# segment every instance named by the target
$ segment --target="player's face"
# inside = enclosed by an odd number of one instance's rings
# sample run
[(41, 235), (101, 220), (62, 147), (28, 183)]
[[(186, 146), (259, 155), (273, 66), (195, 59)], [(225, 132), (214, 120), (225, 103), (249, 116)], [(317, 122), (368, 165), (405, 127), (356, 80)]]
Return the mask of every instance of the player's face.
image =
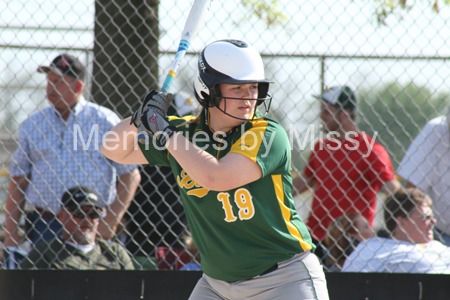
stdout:
[(242, 119), (252, 119), (257, 100), (258, 94), (258, 83), (252, 83), (250, 84), (233, 85), (227, 84), (220, 84), (220, 88), (222, 97), (223, 97), (220, 103), (220, 108), (228, 114), (234, 117)]
[(320, 119), (322, 120), (323, 130), (328, 133), (328, 132), (332, 132), (337, 131), (341, 128), (342, 123), (341, 118), (341, 114), (342, 112), (340, 108), (327, 102), (321, 101), (321, 106)]
[(62, 112), (72, 107), (76, 104), (77, 100), (77, 96), (75, 92), (76, 86), (77, 81), (73, 78), (69, 76), (61, 76), (50, 71), (47, 75), (47, 87), (46, 89), (47, 93), (47, 97), (49, 101), (58, 111)]
[(423, 203), (412, 211), (409, 216), (404, 220), (402, 225), (404, 233), (407, 235), (409, 241), (416, 244), (421, 243), (427, 243), (433, 241), (433, 229), (436, 221), (433, 215), (432, 209), (427, 203)]

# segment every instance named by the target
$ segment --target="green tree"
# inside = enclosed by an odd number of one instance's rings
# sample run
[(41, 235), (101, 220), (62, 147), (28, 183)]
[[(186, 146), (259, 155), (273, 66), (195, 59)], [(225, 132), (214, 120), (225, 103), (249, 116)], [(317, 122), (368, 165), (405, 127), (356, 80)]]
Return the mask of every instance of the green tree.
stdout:
[(450, 102), (450, 94), (434, 94), (429, 88), (416, 85), (412, 82), (405, 86), (393, 82), (377, 89), (372, 89), (362, 90), (359, 96), (359, 128), (367, 133), (371, 136), (376, 137), (378, 142), (385, 146), (391, 156), (392, 163), (396, 169), (411, 143), (426, 123), (426, 122), (439, 115), (443, 115), (447, 106)]
[(249, 9), (249, 14), (259, 19), (264, 20), (268, 28), (274, 25), (285, 25), (289, 19), (286, 15), (282, 13), (281, 5), (278, 0), (240, 0), (245, 8)]
[(417, 4), (417, 2), (422, 2), (427, 4), (434, 12), (439, 13), (440, 11), (440, 3), (446, 5), (450, 5), (450, 0), (431, 0), (433, 1), (427, 0), (418, 1), (394, 0), (369, 0), (376, 3), (375, 12), (377, 19), (378, 24), (383, 25), (387, 25), (385, 21), (388, 16), (392, 15), (396, 16), (401, 19), (402, 17), (401, 12), (405, 11), (409, 11), (413, 6)]

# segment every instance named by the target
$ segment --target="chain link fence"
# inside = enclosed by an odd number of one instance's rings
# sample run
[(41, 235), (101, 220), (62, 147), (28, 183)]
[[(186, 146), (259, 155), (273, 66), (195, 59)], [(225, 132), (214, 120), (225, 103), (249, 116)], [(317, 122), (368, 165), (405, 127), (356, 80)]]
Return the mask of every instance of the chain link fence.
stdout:
[[(450, 203), (447, 199), (450, 169), (449, 135), (446, 117), (447, 106), (450, 102), (450, 47), (448, 42), (450, 9), (444, 4), (437, 7), (424, 2), (414, 3), (407, 11), (396, 7), (386, 11), (383, 1), (320, 1), (316, 3), (289, 0), (271, 1), (246, 0), (214, 1), (210, 15), (185, 57), (170, 92), (177, 94), (185, 93), (176, 110), (179, 114), (197, 113), (192, 87), (198, 52), (207, 44), (218, 39), (243, 39), (254, 45), (262, 55), (266, 69), (266, 77), (273, 81), (271, 92), (274, 98), (269, 116), (282, 124), (291, 138), (293, 177), (307, 177), (304, 171), (309, 165), (317, 184), (294, 198), (298, 212), (306, 223), (310, 217), (315, 194), (325, 180), (317, 174), (326, 172), (331, 180), (343, 163), (338, 160), (333, 168), (328, 168), (330, 161), (318, 160), (323, 169), (315, 169), (310, 166), (314, 146), (321, 137), (327, 137), (320, 101), (315, 98), (330, 87), (348, 85), (357, 95), (356, 118), (359, 130), (364, 131), (386, 149), (396, 177), (404, 187), (412, 184), (424, 189), (434, 201), (434, 215), (437, 220), (436, 240), (450, 233)], [(87, 68), (84, 93), (85, 98), (110, 109), (121, 118), (131, 116), (149, 89), (160, 87), (176, 52), (181, 32), (192, 1), (117, 0), (113, 1), (64, 0), (58, 1), (24, 1), (0, 2), (0, 67), (2, 71), (0, 78), (0, 178), (1, 222), (5, 224), (6, 202), (10, 180), (9, 168), (15, 150), (22, 151), (19, 141), (19, 126), (35, 112), (49, 106), (46, 95), (47, 76), (36, 72), (38, 66), (47, 65), (59, 54), (66, 52), (75, 55)], [(121, 210), (115, 235), (112, 239), (127, 249), (137, 269), (178, 269), (189, 262), (200, 266), (200, 258), (191, 239), (178, 194), (178, 187), (171, 170), (161, 167), (138, 166), (141, 179), (136, 191), (124, 189), (133, 199), (130, 206)], [(340, 205), (343, 199), (335, 198), (332, 207), (324, 207), (326, 215), (331, 216), (329, 223), (316, 220), (324, 235), (314, 237), (325, 245), (327, 227), (339, 228), (339, 236), (333, 236), (323, 253), (327, 270), (340, 270), (343, 265), (336, 262), (347, 257), (356, 244), (354, 240), (363, 240), (360, 225), (343, 225), (343, 220), (353, 220), (354, 216), (340, 217), (354, 211), (360, 212), (366, 208)], [(374, 220), (369, 220), (375, 232), (387, 234), (383, 215), (385, 194), (378, 188), (390, 178), (364, 178), (367, 170), (359, 169), (352, 176), (377, 195), (373, 208)], [(14, 208), (25, 211), (19, 221), (20, 247), (27, 251), (31, 246), (27, 216), (36, 209), (28, 200), (23, 207)], [(333, 197), (335, 189), (341, 189), (342, 198), (361, 198), (364, 192), (350, 197), (341, 180), (335, 180), (334, 184), (326, 183), (326, 195)], [(27, 196), (35, 181), (44, 180), (36, 177), (28, 179)], [(425, 236), (427, 231), (417, 222), (414, 228)], [(418, 211), (406, 211), (405, 218), (413, 218)], [(86, 174), (88, 185), (96, 186), (90, 178), (94, 174)], [(351, 181), (349, 189), (355, 189), (356, 183)], [(330, 122), (340, 122), (335, 115)], [(449, 259), (443, 253), (438, 259)], [(182, 110), (182, 105), (188, 105), (189, 110)], [(0, 236), (5, 237), (5, 225)], [(90, 130), (83, 133), (88, 139)], [(371, 163), (365, 167), (373, 171)], [(342, 160), (349, 159), (348, 152)], [(419, 210), (425, 215), (431, 212)], [(376, 188), (371, 184), (379, 181)]]

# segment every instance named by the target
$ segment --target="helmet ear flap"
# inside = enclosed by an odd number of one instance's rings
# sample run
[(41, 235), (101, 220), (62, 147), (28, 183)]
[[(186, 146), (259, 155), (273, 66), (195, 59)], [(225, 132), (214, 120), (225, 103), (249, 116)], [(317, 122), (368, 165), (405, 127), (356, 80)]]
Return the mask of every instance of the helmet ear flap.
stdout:
[(212, 97), (204, 92), (205, 91), (200, 91), (200, 96), (197, 92), (194, 87), (194, 93), (197, 100), (201, 106), (205, 108), (212, 107), (214, 106), (214, 100), (211, 100), (217, 97), (212, 96)]
[(216, 84), (211, 90), (212, 93), (211, 98), (211, 102), (210, 100), (211, 107), (216, 106), (214, 107), (219, 107), (221, 98), (220, 84)]
[[(260, 82), (258, 85), (258, 98), (260, 99), (264, 99), (268, 96), (269, 84), (269, 83)], [(256, 106), (258, 106), (264, 102), (264, 100), (258, 100)]]
[(195, 96), (197, 100), (200, 104), (201, 106), (206, 108), (211, 106), (211, 98), (209, 94), (209, 89), (204, 82), (201, 77), (199, 73), (198, 73), (193, 83), (193, 87)]

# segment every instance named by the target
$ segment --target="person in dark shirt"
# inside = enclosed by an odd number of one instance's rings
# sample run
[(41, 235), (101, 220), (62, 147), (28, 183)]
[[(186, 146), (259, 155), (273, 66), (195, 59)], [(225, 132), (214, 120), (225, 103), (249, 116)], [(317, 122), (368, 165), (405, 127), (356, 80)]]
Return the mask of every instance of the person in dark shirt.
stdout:
[[(187, 223), (181, 202), (177, 183), (170, 167), (141, 165), (139, 170), (141, 175), (141, 184), (127, 212), (125, 226), (129, 233), (125, 243), (126, 247), (136, 260), (139, 265), (146, 265), (148, 269), (153, 267), (149, 265), (149, 257), (158, 257), (158, 269), (177, 269), (184, 264), (175, 264), (176, 257), (184, 256), (186, 246), (183, 242), (183, 236), (188, 233)], [(197, 107), (193, 98), (185, 93), (181, 92), (174, 95), (174, 99), (167, 115), (182, 116), (194, 114)]]

